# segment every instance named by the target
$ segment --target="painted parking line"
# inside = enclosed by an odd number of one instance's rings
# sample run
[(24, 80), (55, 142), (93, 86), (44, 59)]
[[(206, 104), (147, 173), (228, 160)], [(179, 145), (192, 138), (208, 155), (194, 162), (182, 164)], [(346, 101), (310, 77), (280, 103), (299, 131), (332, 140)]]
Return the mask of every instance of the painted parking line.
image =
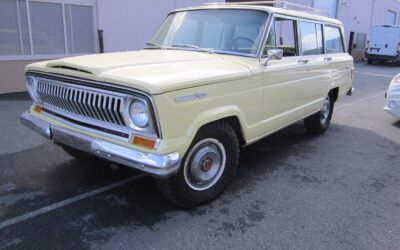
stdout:
[(350, 106), (356, 104), (362, 103), (374, 98), (379, 97), (381, 97), (384, 101), (384, 96), (385, 92), (381, 92), (381, 93), (369, 96), (356, 101), (347, 103), (340, 105), (339, 105), (334, 109), (338, 110), (342, 109), (348, 106)]
[(393, 75), (381, 74), (368, 72), (358, 71), (356, 69), (355, 73), (366, 75), (371, 76), (382, 77), (391, 78), (395, 77)]
[(66, 206), (77, 202), (94, 196), (105, 192), (118, 187), (128, 184), (143, 178), (148, 175), (143, 173), (135, 176), (130, 177), (120, 181), (112, 183), (108, 185), (81, 194), (67, 199), (47, 206), (38, 209), (10, 219), (0, 222), (0, 229), (2, 229), (9, 226), (35, 217), (52, 211), (56, 209), (61, 208)]

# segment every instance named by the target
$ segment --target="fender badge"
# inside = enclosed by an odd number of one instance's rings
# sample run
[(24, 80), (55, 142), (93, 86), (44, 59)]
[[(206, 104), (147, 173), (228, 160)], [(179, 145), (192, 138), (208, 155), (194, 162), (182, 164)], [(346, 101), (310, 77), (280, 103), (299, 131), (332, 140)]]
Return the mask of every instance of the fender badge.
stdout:
[(207, 97), (207, 93), (194, 93), (194, 94), (183, 96), (179, 96), (175, 98), (175, 101), (179, 103), (182, 102), (190, 101), (192, 100), (201, 99)]

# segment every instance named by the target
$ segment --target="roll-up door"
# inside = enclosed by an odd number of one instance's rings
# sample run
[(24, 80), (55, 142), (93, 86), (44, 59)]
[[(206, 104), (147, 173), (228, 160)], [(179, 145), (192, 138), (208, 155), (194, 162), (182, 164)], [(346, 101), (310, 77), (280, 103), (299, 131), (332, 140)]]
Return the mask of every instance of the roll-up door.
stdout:
[(314, 8), (321, 10), (323, 15), (326, 15), (333, 18), (336, 18), (337, 8), (337, 0), (314, 0)]

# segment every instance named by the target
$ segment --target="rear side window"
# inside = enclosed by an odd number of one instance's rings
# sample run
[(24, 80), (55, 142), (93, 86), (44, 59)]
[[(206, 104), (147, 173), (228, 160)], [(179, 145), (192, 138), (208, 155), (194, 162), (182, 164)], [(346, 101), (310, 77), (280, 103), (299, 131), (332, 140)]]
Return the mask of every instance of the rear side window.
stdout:
[(301, 43), (301, 47), (302, 55), (314, 55), (323, 54), (323, 50), (322, 29), (322, 25), (309, 22), (300, 22)]
[(325, 26), (325, 33), (324, 31), (325, 41), (326, 53), (328, 54), (341, 53), (345, 53), (344, 48), (342, 36), (340, 29), (336, 27)]

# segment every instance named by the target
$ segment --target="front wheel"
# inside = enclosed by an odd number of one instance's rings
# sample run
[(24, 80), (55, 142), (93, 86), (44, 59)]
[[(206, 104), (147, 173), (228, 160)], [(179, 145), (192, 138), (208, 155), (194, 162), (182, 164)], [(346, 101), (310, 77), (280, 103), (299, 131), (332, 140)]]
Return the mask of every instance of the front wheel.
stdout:
[(191, 146), (183, 159), (182, 164), (178, 173), (166, 179), (154, 179), (159, 190), (167, 199), (181, 207), (193, 207), (211, 201), (221, 193), (229, 182), (236, 174), (239, 158), (239, 141), (236, 133), (230, 124), (223, 122), (217, 122), (206, 126), (201, 129), (196, 136)]
[(322, 106), (321, 110), (317, 113), (305, 119), (304, 120), (305, 127), (308, 133), (314, 134), (316, 135), (324, 133), (329, 127), (331, 120), (333, 112), (334, 106), (334, 102), (331, 94), (329, 94), (325, 99)]

